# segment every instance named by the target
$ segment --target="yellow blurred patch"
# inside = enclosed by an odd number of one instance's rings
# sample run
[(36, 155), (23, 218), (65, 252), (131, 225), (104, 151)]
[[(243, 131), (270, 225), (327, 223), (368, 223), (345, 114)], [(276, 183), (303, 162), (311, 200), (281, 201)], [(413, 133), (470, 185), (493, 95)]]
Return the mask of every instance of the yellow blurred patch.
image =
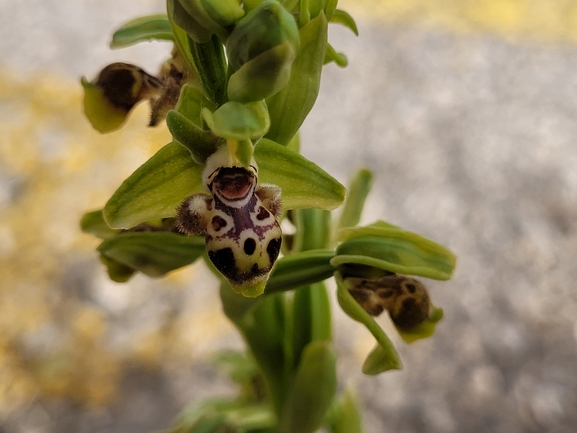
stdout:
[(404, 23), (422, 25), (460, 32), (488, 32), (517, 39), (577, 41), (577, 3), (569, 0), (406, 0), (341, 0), (338, 7), (347, 11), (357, 18), (363, 18), (388, 23)]

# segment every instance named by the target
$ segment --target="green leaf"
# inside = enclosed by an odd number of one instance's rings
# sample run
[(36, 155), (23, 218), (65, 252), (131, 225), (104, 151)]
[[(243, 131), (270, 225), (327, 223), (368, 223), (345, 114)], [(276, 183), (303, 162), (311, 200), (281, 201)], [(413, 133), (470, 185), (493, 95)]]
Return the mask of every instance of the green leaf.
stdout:
[(337, 297), (339, 304), (344, 312), (354, 320), (359, 322), (365, 326), (377, 341), (377, 345), (365, 360), (363, 367), (363, 373), (369, 375), (375, 375), (393, 369), (401, 369), (402, 365), (397, 353), (388, 337), (376, 322), (357, 302), (349, 292), (344, 283), (341, 276), (335, 273), (337, 284)]
[(133, 232), (121, 234), (106, 240), (98, 247), (98, 251), (107, 258), (114, 260), (152, 277), (159, 277), (173, 270), (191, 264), (206, 251), (204, 238), (198, 237), (189, 237), (167, 232)]
[(363, 433), (362, 418), (358, 401), (354, 392), (348, 387), (339, 398), (334, 408), (330, 422), (330, 433)]
[(271, 126), (266, 137), (283, 145), (287, 145), (297, 132), (316, 101), (320, 86), (321, 73), (327, 45), (327, 30), (328, 24), (324, 14), (320, 13), (317, 17), (309, 22), (299, 31), (300, 39), (300, 47), (292, 65), (290, 77), (288, 84), (282, 91), (267, 99), (271, 122)]
[(320, 282), (332, 276), (334, 269), (330, 264), (331, 257), (334, 257), (334, 250), (310, 250), (305, 252), (301, 252), (280, 258), (277, 262), (270, 276), (265, 290), (265, 294), (269, 294), (296, 289), (301, 287)]
[(349, 29), (358, 37), (358, 29), (356, 24), (353, 18), (346, 12), (342, 10), (337, 9), (334, 13), (330, 20), (331, 23), (337, 23), (343, 25)]
[(295, 378), (279, 423), (279, 433), (312, 433), (319, 427), (332, 403), (337, 390), (336, 365), (336, 356), (330, 341), (314, 341), (307, 345), (303, 352)]
[(315, 164), (299, 154), (291, 151), (275, 142), (267, 139), (261, 139), (255, 147), (255, 158), (259, 167), (259, 182), (277, 184), (282, 190), (282, 198), (283, 209), (312, 208), (331, 210), (337, 207), (343, 202), (346, 195), (346, 189), (331, 176)]
[(80, 223), (80, 227), (82, 232), (91, 234), (101, 239), (107, 239), (113, 237), (120, 232), (119, 230), (113, 229), (108, 225), (104, 219), (102, 210), (99, 210), (87, 213), (82, 217)]
[(384, 226), (381, 222), (364, 227), (346, 228), (339, 231), (339, 238), (342, 242), (337, 248), (337, 255), (330, 262), (336, 267), (340, 265), (351, 264), (365, 265), (404, 275), (416, 275), (441, 280), (447, 280), (451, 278), (456, 262), (456, 256), (447, 248), (415, 233), (406, 231), (389, 225)]
[(171, 109), (166, 116), (166, 124), (174, 139), (188, 149), (195, 161), (200, 164), (205, 163), (207, 158), (216, 151), (217, 147), (218, 138), (210, 131), (205, 130), (199, 127), (193, 122), (177, 111)]
[(295, 366), (301, 358), (302, 353), (305, 347), (312, 341), (325, 340), (331, 340), (332, 336), (330, 300), (324, 283), (317, 283), (310, 286), (296, 290), (294, 294), (292, 307), (293, 313), (293, 330), (292, 334), (293, 344), (292, 352)]
[(165, 14), (158, 14), (156, 15), (151, 15), (135, 19), (128, 22), (119, 28), (113, 35), (110, 45), (111, 48), (119, 48), (129, 46), (143, 41), (154, 40), (165, 40), (172, 41), (174, 38), (170, 24)]
[(213, 113), (209, 109), (204, 108), (201, 113), (208, 126), (215, 135), (228, 139), (239, 140), (248, 140), (262, 137), (268, 130), (270, 126), (270, 121), (268, 111), (264, 101), (243, 104), (234, 101), (230, 101), (221, 106)]
[(359, 223), (366, 198), (372, 186), (373, 180), (372, 173), (366, 169), (361, 169), (356, 173), (349, 186), (346, 200), (339, 218), (338, 228), (353, 227)]
[(175, 216), (177, 207), (186, 196), (205, 191), (201, 179), (203, 167), (194, 161), (186, 149), (178, 143), (170, 143), (164, 147), (138, 169), (126, 180), (122, 184), (109, 200), (103, 210), (104, 218), (112, 228), (127, 229), (135, 226), (140, 223), (156, 219)]

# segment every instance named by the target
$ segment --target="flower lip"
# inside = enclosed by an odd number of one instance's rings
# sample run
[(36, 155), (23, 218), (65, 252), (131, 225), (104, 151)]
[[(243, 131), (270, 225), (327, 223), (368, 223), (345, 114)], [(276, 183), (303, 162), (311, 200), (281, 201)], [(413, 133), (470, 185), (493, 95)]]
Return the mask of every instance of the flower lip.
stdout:
[(252, 194), (257, 183), (257, 178), (255, 174), (243, 167), (221, 167), (211, 186), (211, 190), (219, 195), (224, 199), (232, 201), (241, 200)]

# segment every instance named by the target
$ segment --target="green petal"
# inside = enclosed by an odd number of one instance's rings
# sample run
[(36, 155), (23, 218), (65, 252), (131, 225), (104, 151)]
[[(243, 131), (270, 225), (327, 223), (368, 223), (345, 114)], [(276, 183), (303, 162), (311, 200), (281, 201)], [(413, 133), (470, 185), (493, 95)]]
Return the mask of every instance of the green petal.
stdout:
[(262, 137), (268, 130), (270, 126), (270, 121), (268, 111), (264, 101), (242, 104), (238, 102), (230, 101), (221, 106), (213, 113), (205, 107), (202, 111), (202, 116), (213, 133), (220, 137), (236, 140), (248, 140)]
[(393, 369), (401, 369), (402, 365), (397, 353), (388, 337), (376, 322), (358, 303), (349, 292), (342, 280), (341, 276), (337, 272), (336, 279), (338, 288), (337, 291), (337, 297), (339, 304), (344, 312), (354, 320), (363, 324), (371, 333), (377, 341), (377, 345), (366, 359), (363, 368), (363, 373), (370, 375), (375, 375)]
[(109, 258), (102, 254), (100, 254), (100, 260), (106, 267), (109, 278), (113, 281), (119, 283), (125, 283), (133, 276), (136, 271), (135, 269), (111, 258)]
[(200, 89), (186, 83), (182, 88), (178, 101), (175, 107), (176, 111), (183, 115), (192, 122), (199, 128), (203, 129), (203, 122), (201, 114), (203, 108), (207, 108), (211, 111), (216, 110), (216, 105), (205, 97)]
[(315, 283), (320, 282), (332, 276), (334, 269), (330, 263), (331, 258), (334, 257), (334, 251), (326, 249), (327, 250), (313, 250), (292, 254), (288, 256), (280, 258), (277, 262), (272, 272), (267, 284), (265, 293), (269, 294), (296, 289), (302, 287)]
[(80, 226), (81, 230), (85, 233), (89, 233), (101, 239), (107, 239), (113, 237), (119, 233), (119, 230), (113, 229), (108, 225), (104, 219), (102, 210), (98, 210), (92, 212), (86, 213), (82, 218), (80, 222)]
[(124, 181), (107, 203), (103, 211), (105, 219), (112, 228), (125, 229), (133, 227), (140, 223), (161, 218), (175, 216), (176, 208), (187, 196), (204, 191), (201, 176), (204, 167), (193, 160), (188, 151), (178, 143), (172, 143), (165, 146)]
[(321, 74), (327, 43), (327, 22), (323, 13), (318, 16), (307, 24), (299, 31), (301, 44), (292, 65), (290, 79), (287, 86), (281, 91), (267, 100), (271, 121), (271, 126), (266, 137), (286, 146), (297, 132), (315, 103), (319, 91)]
[(337, 255), (330, 262), (335, 266), (350, 264), (356, 264), (369, 266), (404, 275), (416, 275), (441, 280), (447, 280), (451, 278), (456, 262), (456, 257), (450, 250), (439, 244), (412, 232), (409, 232), (381, 222), (370, 226), (342, 229), (339, 233), (339, 238), (342, 242), (337, 248)]
[(259, 181), (263, 183), (270, 183), (281, 187), (283, 209), (312, 208), (331, 210), (342, 204), (346, 195), (346, 189), (335, 179), (315, 164), (299, 154), (291, 151), (275, 142), (262, 138), (255, 147), (255, 158), (259, 167)]
[(179, 112), (171, 109), (167, 114), (166, 119), (166, 124), (174, 139), (188, 149), (195, 161), (200, 164), (204, 163), (209, 156), (216, 151), (218, 138), (209, 131), (204, 130), (191, 121)]
[(98, 247), (98, 251), (107, 258), (114, 260), (152, 277), (160, 277), (168, 272), (192, 263), (206, 251), (204, 237), (189, 237), (167, 232), (135, 232), (133, 233), (124, 233), (106, 240)]
[(332, 403), (337, 390), (336, 365), (336, 357), (331, 342), (324, 340), (311, 342), (304, 350), (286, 404), (279, 423), (279, 433), (312, 433), (319, 427)]
[(139, 42), (151, 40), (174, 40), (174, 38), (170, 24), (165, 14), (159, 14), (155, 15), (151, 15), (135, 19), (128, 22), (119, 28), (113, 35), (110, 45), (111, 48), (120, 48), (135, 44)]
[(349, 29), (358, 37), (358, 29), (356, 24), (353, 18), (346, 11), (336, 9), (334, 13), (330, 20), (331, 23), (338, 23), (343, 25)]

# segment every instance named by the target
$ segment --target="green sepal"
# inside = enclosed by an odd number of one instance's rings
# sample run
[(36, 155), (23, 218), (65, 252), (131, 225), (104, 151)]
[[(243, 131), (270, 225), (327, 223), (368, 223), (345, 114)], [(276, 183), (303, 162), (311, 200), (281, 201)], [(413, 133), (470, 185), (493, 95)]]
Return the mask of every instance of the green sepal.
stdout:
[(114, 131), (118, 129), (123, 125), (127, 118), (130, 110), (126, 110), (121, 108), (116, 107), (106, 99), (101, 89), (94, 84), (90, 82), (83, 76), (80, 80), (84, 90), (83, 106), (85, 115), (94, 129), (101, 133), (106, 133)]
[(185, 116), (177, 111), (171, 109), (166, 116), (166, 124), (174, 139), (188, 149), (193, 159), (199, 164), (205, 163), (207, 158), (217, 150), (218, 138), (210, 131), (205, 130), (199, 127)]
[(225, 28), (234, 24), (244, 16), (244, 10), (238, 0), (200, 0), (201, 5), (210, 17), (221, 26)]
[(299, 30), (300, 40), (300, 47), (293, 62), (289, 82), (283, 90), (267, 99), (267, 103), (271, 119), (271, 126), (266, 137), (283, 145), (287, 145), (299, 129), (316, 101), (319, 92), (321, 75), (327, 44), (327, 32), (328, 24), (325, 15), (321, 13)]
[(339, 396), (332, 409), (329, 419), (329, 429), (330, 433), (360, 433), (364, 432), (361, 413), (358, 400), (355, 393), (350, 388), (346, 388), (344, 392)]
[(126, 179), (109, 200), (103, 210), (104, 218), (112, 228), (127, 229), (146, 221), (175, 216), (177, 207), (187, 196), (204, 191), (201, 175), (204, 167), (193, 160), (190, 155), (189, 151), (178, 143), (174, 142), (165, 146)]
[(228, 139), (239, 140), (249, 140), (262, 137), (268, 130), (270, 126), (270, 120), (266, 104), (263, 100), (257, 102), (242, 104), (238, 102), (232, 101), (226, 103), (213, 112), (206, 108), (203, 109), (201, 114), (208, 126), (215, 135)]
[(437, 323), (442, 319), (443, 315), (443, 310), (440, 308), (435, 308), (427, 320), (420, 324), (414, 328), (408, 330), (404, 329), (396, 328), (401, 338), (407, 343), (411, 343), (418, 340), (427, 338), (434, 334), (436, 327)]
[(315, 249), (328, 248), (331, 240), (331, 212), (322, 209), (308, 208), (295, 210), (292, 215), (296, 228), (296, 232), (293, 237), (291, 251), (303, 251)]
[(333, 250), (326, 249), (324, 250), (311, 250), (293, 254), (280, 258), (277, 262), (270, 276), (266, 287), (265, 294), (269, 294), (296, 289), (326, 280), (331, 277), (335, 269), (331, 266), (330, 261), (334, 254)]
[(90, 212), (83, 215), (80, 222), (80, 227), (82, 232), (91, 234), (101, 239), (107, 239), (116, 236), (121, 230), (113, 229), (111, 228), (104, 219), (102, 210), (98, 210), (96, 211)]
[[(308, 3), (307, 7), (310, 18), (316, 18), (322, 10), (329, 21), (334, 13), (337, 6), (338, 0), (309, 0), (305, 3)], [(301, 6), (304, 2), (301, 2)]]
[(337, 390), (336, 363), (336, 356), (330, 341), (322, 340), (309, 343), (303, 351), (295, 377), (279, 422), (279, 433), (312, 433), (320, 426), (328, 410), (331, 406)]
[(329, 44), (327, 44), (326, 55), (324, 60), (324, 64), (327, 64), (333, 62), (338, 66), (342, 68), (346, 67), (348, 65), (348, 61), (347, 57), (343, 54), (338, 52)]
[(255, 148), (255, 158), (259, 167), (259, 182), (269, 183), (279, 186), (282, 190), (281, 200), (282, 198), (283, 209), (312, 208), (331, 210), (339, 206), (344, 201), (346, 194), (346, 189), (335, 179), (315, 164), (304, 157), (270, 140), (263, 138), (257, 144)]
[(456, 262), (456, 256), (447, 248), (415, 233), (406, 231), (381, 221), (365, 227), (346, 228), (339, 231), (339, 240), (343, 242), (337, 247), (336, 256), (331, 260), (331, 264), (336, 267), (348, 264), (355, 264), (364, 265), (403, 275), (415, 275), (440, 280), (447, 280), (451, 278)]
[(157, 14), (142, 17), (132, 20), (124, 24), (113, 34), (110, 46), (112, 48), (119, 48), (129, 46), (143, 41), (156, 40), (163, 40), (174, 41), (174, 36), (166, 14)]
[(355, 21), (350, 14), (342, 10), (337, 9), (334, 13), (330, 20), (331, 23), (337, 23), (342, 25), (349, 29), (357, 36), (359, 35), (357, 26)]
[[(200, 20), (198, 20), (196, 15), (191, 15), (183, 6), (179, 0), (167, 0), (167, 10), (169, 19), (173, 22), (172, 26), (175, 37), (180, 49), (184, 53), (190, 63), (191, 59), (190, 54), (190, 50), (187, 50), (189, 43), (182, 35), (178, 35), (174, 26), (176, 26), (181, 29), (194, 41), (200, 43), (204, 43), (209, 41), (213, 33), (203, 25), (202, 25)], [(191, 66), (193, 67), (194, 62)]]
[(377, 341), (377, 345), (370, 353), (364, 362), (362, 370), (364, 374), (371, 375), (375, 375), (385, 371), (402, 368), (402, 364), (398, 355), (390, 340), (374, 319), (362, 308), (349, 292), (342, 279), (342, 277), (338, 272), (334, 275), (337, 283), (337, 297), (339, 304), (344, 312), (352, 319), (361, 323), (368, 329)]
[(171, 271), (192, 263), (206, 251), (204, 237), (188, 237), (169, 232), (132, 232), (120, 234), (101, 243), (97, 249), (105, 257), (121, 263), (152, 277), (159, 277)]
[[(103, 211), (105, 220), (112, 228), (127, 229), (146, 221), (175, 216), (176, 209), (185, 198), (195, 193), (206, 192), (201, 178), (204, 166), (195, 162), (186, 148), (174, 142), (165, 146), (124, 181), (107, 203)], [(346, 190), (341, 184), (314, 163), (276, 143), (262, 138), (256, 146), (254, 154), (259, 167), (259, 182), (278, 185), (282, 190), (282, 202), (285, 209), (314, 207), (329, 210), (338, 206), (344, 201)]]
[(125, 283), (136, 273), (135, 269), (131, 267), (113, 259), (109, 258), (102, 254), (100, 254), (100, 260), (106, 267), (109, 278), (113, 281), (119, 283)]
[(370, 170), (365, 169), (361, 169), (354, 176), (349, 185), (347, 198), (344, 204), (338, 221), (337, 228), (354, 227), (359, 223), (366, 199), (371, 189), (373, 181), (373, 176)]
[(233, 101), (244, 102), (249, 102), (258, 101), (269, 97), (277, 93), (281, 90), (288, 84), (291, 74), (291, 67), (295, 58), (295, 49), (288, 41), (266, 51), (244, 64), (235, 72), (231, 76), (228, 82), (228, 99)]

